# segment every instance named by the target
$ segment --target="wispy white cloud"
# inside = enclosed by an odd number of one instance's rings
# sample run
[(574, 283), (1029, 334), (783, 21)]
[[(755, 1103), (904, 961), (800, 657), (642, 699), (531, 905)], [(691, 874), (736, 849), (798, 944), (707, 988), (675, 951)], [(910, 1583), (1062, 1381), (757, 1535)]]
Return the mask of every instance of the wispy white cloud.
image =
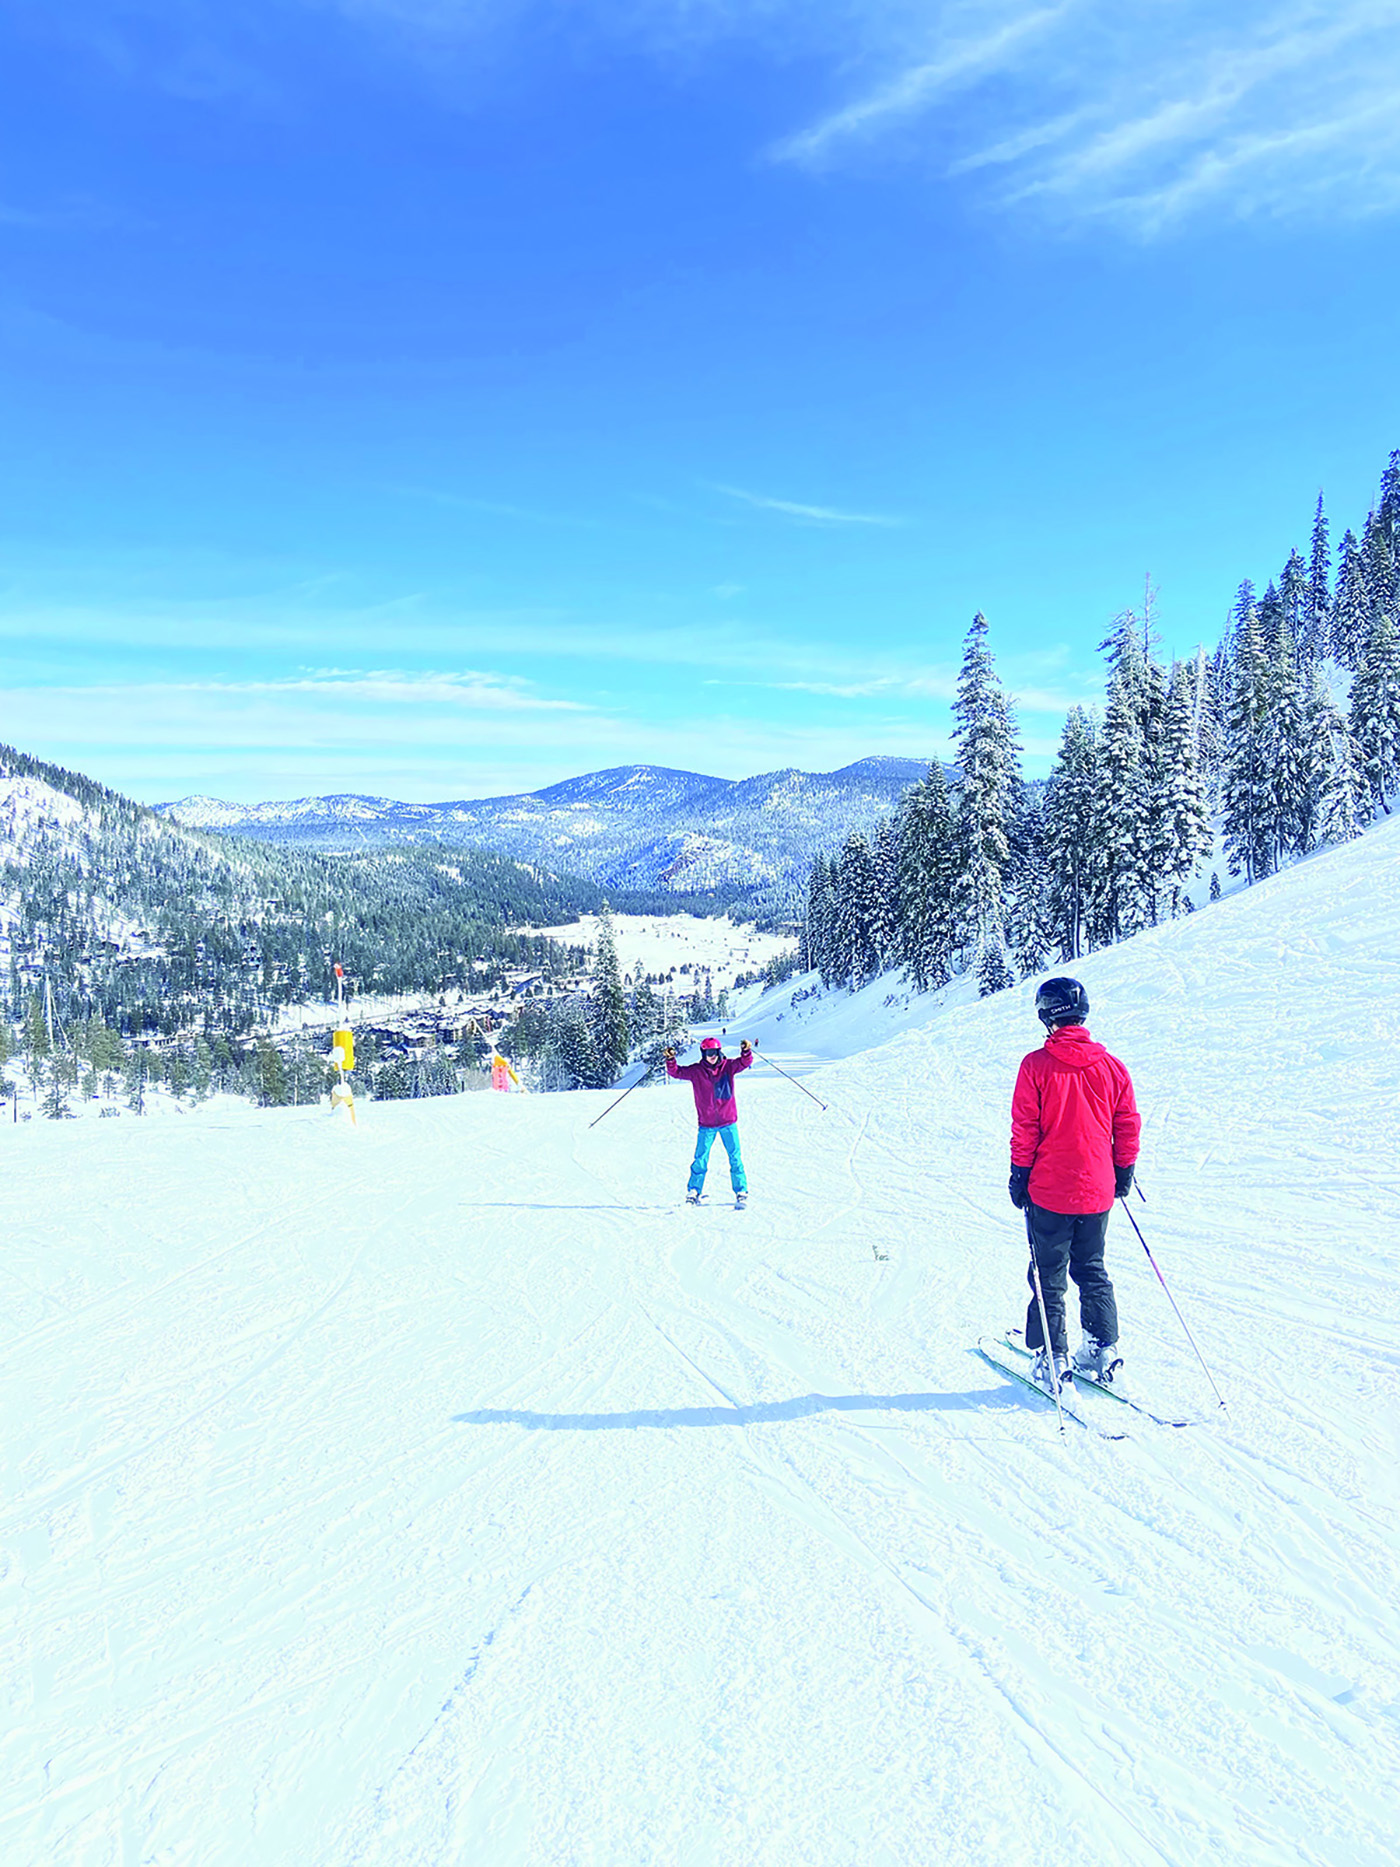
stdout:
[(803, 503), (754, 493), (730, 485), (715, 483), (713, 490), (756, 509), (774, 512), (804, 523), (822, 525), (860, 525), (893, 528), (901, 527), (906, 521), (893, 516), (850, 512), (830, 507)]
[(184, 684), (193, 692), (248, 695), (264, 699), (288, 695), (316, 695), (342, 702), (381, 706), (431, 707), (491, 712), (592, 711), (583, 702), (540, 696), (521, 678), (486, 673), (383, 670), (360, 671), (331, 668), (308, 671), (288, 677), (242, 682), (195, 682)]
[(1056, 7), (934, 0), (921, 9), (884, 11), (891, 28), (883, 50), (884, 72), (846, 103), (774, 145), (777, 159), (824, 167), (865, 154), (895, 127), (917, 128), (923, 150), (947, 178), (980, 176), (1002, 204), (1028, 203), (1063, 220), (1096, 217), (1150, 238), (1210, 210), (1241, 217), (1326, 212), (1350, 217), (1392, 211), (1400, 194), (1400, 0), (1239, 0), (1226, 11), (1210, 0), (1068, 0)]
[(1028, 45), (1074, 10), (1070, 3), (1061, 6), (1033, 9), (1017, 14), (973, 36), (951, 36), (935, 55), (900, 71), (872, 91), (776, 144), (771, 154), (780, 159), (817, 163), (840, 144), (869, 136), (928, 107), (952, 91), (973, 85), (981, 78), (1001, 72), (1022, 57)]

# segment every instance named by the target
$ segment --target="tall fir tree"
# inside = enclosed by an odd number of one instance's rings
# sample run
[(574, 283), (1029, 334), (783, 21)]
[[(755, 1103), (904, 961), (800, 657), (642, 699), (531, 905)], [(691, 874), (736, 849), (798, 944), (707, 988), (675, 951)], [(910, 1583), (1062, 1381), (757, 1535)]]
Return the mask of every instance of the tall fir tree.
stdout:
[(1017, 974), (1028, 978), (1042, 969), (1056, 933), (1045, 845), (1045, 810), (1043, 796), (1037, 788), (1021, 785), (1009, 826), (1010, 851), (1007, 875), (1007, 943)]
[(1291, 857), (1305, 852), (1314, 778), (1309, 761), (1305, 693), (1290, 638), (1284, 634), (1267, 672), (1264, 714), (1259, 726), (1260, 754), (1263, 783), (1261, 835), (1268, 847), (1268, 869), (1275, 870)]
[(1278, 651), (1281, 631), (1284, 623), (1283, 604), (1276, 584), (1271, 580), (1257, 603), (1257, 623), (1266, 660), (1272, 661)]
[(1320, 661), (1331, 652), (1331, 623), (1333, 567), (1333, 548), (1327, 534), (1327, 511), (1322, 501), (1322, 493), (1318, 493), (1318, 509), (1312, 520), (1312, 547), (1309, 554), (1309, 584), (1303, 610), (1303, 651), (1310, 661)]
[(1214, 847), (1207, 788), (1202, 774), (1196, 719), (1197, 664), (1178, 664), (1172, 671), (1161, 719), (1161, 782), (1165, 793), (1158, 808), (1159, 836), (1158, 883), (1170, 890), (1173, 901), (1179, 901), (1182, 886), (1194, 877)]
[(1339, 552), (1336, 582), (1331, 611), (1331, 655), (1343, 667), (1354, 671), (1359, 668), (1364, 657), (1370, 629), (1371, 607), (1365, 559), (1355, 534), (1349, 528), (1344, 534)]
[(1286, 640), (1295, 656), (1305, 659), (1309, 657), (1307, 638), (1309, 603), (1309, 579), (1307, 567), (1296, 549), (1291, 552), (1281, 575), (1279, 585), (1280, 621), (1280, 646)]
[(1066, 719), (1057, 759), (1047, 783), (1044, 804), (1043, 843), (1048, 879), (1048, 905), (1060, 962), (1069, 963), (1080, 957), (1085, 949), (1094, 885), (1094, 803), (1098, 777), (1096, 733), (1092, 722), (1082, 706), (1073, 706)]
[(1336, 759), (1336, 735), (1344, 726), (1334, 706), (1320, 663), (1312, 662), (1307, 671), (1302, 723), (1304, 783), (1298, 826), (1297, 853), (1307, 854), (1326, 839), (1322, 825), (1323, 802)]
[(898, 963), (901, 910), (899, 879), (899, 831), (897, 818), (884, 818), (877, 825), (873, 850), (876, 885), (876, 903), (873, 936), (879, 967), (883, 971)]
[(1191, 730), (1196, 750), (1200, 778), (1207, 798), (1213, 795), (1224, 756), (1224, 717), (1223, 692), (1214, 659), (1208, 656), (1202, 644), (1191, 664)]
[(1321, 841), (1330, 844), (1340, 844), (1353, 840), (1362, 834), (1373, 813), (1370, 789), (1363, 771), (1361, 756), (1346, 721), (1334, 711), (1331, 741), (1331, 761), (1324, 780), (1319, 809), (1319, 833)]
[(571, 1086), (586, 1088), (603, 1087), (610, 1078), (598, 1053), (596, 1042), (583, 1008), (574, 1001), (561, 1011), (556, 1024), (556, 1043), (559, 1060)]
[(934, 762), (927, 775), (906, 793), (901, 805), (899, 839), (900, 953), (909, 976), (919, 991), (933, 989), (948, 983), (958, 939), (956, 900), (958, 895), (957, 847), (950, 794), (943, 768)]
[(1400, 633), (1388, 611), (1378, 607), (1373, 619), (1368, 646), (1352, 685), (1349, 725), (1360, 755), (1361, 768), (1374, 806), (1389, 816), (1389, 799), (1400, 787)]
[(979, 611), (969, 628), (952, 712), (956, 722), (956, 761), (960, 772), (956, 788), (956, 815), (961, 853), (960, 881), (965, 921), (973, 941), (979, 981), (984, 991), (1001, 987), (987, 983), (1011, 972), (1005, 954), (1005, 921), (1004, 874), (1009, 855), (1008, 822), (1021, 781), (1013, 710), (1000, 681), (988, 643), (988, 624)]
[(1230, 874), (1244, 873), (1250, 883), (1269, 873), (1269, 786), (1262, 753), (1262, 729), (1267, 701), (1267, 668), (1257, 615), (1251, 604), (1242, 618), (1237, 615), (1234, 638), (1231, 691), (1226, 726), (1226, 761), (1222, 791), (1222, 818)]
[(841, 975), (854, 991), (869, 981), (881, 968), (876, 936), (880, 913), (878, 876), (872, 850), (864, 835), (853, 831), (843, 847), (836, 875), (838, 963)]
[(1091, 946), (1109, 945), (1139, 926), (1139, 854), (1142, 844), (1142, 788), (1143, 735), (1137, 694), (1120, 669), (1112, 676), (1104, 721), (1099, 735), (1090, 832), (1091, 855), (1088, 928)]
[(1312, 534), (1307, 593), (1304, 615), (1304, 644), (1308, 658), (1314, 660), (1323, 658), (1331, 652), (1331, 554), (1328, 523), (1321, 491), (1318, 498)]
[(1397, 608), (1397, 594), (1400, 590), (1396, 560), (1400, 555), (1400, 529), (1394, 528), (1380, 506), (1368, 516), (1363, 539), (1362, 550), (1366, 566), (1366, 578), (1371, 615), (1382, 612), (1394, 618)]
[(824, 985), (829, 987), (836, 980), (836, 899), (831, 865), (825, 857), (818, 855), (814, 860), (809, 878), (807, 918), (808, 965), (819, 972)]
[(614, 925), (609, 905), (605, 902), (601, 908), (593, 969), (593, 1041), (602, 1086), (612, 1082), (626, 1066), (630, 1045), (626, 996), (621, 980)]

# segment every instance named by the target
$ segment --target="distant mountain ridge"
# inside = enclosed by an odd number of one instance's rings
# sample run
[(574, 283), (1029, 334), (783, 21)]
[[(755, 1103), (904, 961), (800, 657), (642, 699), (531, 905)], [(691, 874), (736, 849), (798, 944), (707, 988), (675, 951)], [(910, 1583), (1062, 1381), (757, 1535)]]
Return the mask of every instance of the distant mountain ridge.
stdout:
[(574, 873), (605, 886), (686, 894), (726, 893), (749, 899), (780, 894), (802, 880), (814, 855), (840, 844), (853, 830), (868, 831), (927, 770), (926, 761), (875, 755), (830, 773), (810, 773), (791, 768), (734, 781), (672, 768), (634, 764), (581, 775), (527, 794), (421, 805), (353, 793), (244, 806), (196, 796), (155, 807), (187, 827), (249, 836), (280, 844), (330, 851), (427, 842), (480, 848)]

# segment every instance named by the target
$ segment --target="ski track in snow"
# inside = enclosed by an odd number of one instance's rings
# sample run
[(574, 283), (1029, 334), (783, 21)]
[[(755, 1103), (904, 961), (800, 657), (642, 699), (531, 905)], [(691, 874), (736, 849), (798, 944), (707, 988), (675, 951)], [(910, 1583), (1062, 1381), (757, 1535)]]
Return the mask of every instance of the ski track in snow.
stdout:
[[(753, 1205), (735, 1213), (720, 1160), (698, 1212), (681, 1205), (694, 1124), (685, 1088), (644, 1089), (590, 1133), (604, 1097), (465, 1098), (367, 1107), (355, 1131), (312, 1109), (223, 1122), (38, 1124), (2, 1134), (4, 1265), (0, 1856), (8, 1867), (448, 1867), (448, 1863), (822, 1867), (1019, 1862), (1053, 1854), (1128, 1864), (1389, 1867), (1400, 1827), (1400, 1290), (1394, 1133), (1400, 1106), (1400, 825), (1082, 964), (1098, 1035), (1131, 1064), (1145, 1117), (1140, 1222), (1230, 1405), (1223, 1416), (1121, 1211), (1109, 1233), (1131, 1392), (1196, 1423), (1174, 1433), (1089, 1392), (1079, 1410), (1128, 1440), (1059, 1439), (1052, 1411), (985, 1367), (972, 1345), (1024, 1315), (1024, 1242), (1004, 1194), (1009, 1086), (1036, 1033), (1024, 988), (980, 1005), (926, 1003), (882, 1044), (806, 1074), (830, 1111), (762, 1068), (739, 1085)], [(762, 1043), (838, 1051), (868, 1012), (842, 998), (797, 1031), (774, 993), (745, 1022)]]

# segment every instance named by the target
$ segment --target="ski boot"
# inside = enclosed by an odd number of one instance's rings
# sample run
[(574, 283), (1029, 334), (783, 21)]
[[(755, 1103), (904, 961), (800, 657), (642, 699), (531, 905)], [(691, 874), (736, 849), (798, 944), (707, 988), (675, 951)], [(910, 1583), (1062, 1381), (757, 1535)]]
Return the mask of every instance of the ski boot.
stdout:
[(1081, 1347), (1073, 1355), (1073, 1371), (1106, 1385), (1112, 1381), (1114, 1373), (1122, 1366), (1122, 1357), (1118, 1354), (1116, 1343), (1105, 1343), (1086, 1333)]
[(700, 1191), (692, 1188), (687, 1190), (686, 1195), (686, 1202), (688, 1205), (697, 1206), (701, 1203), (702, 1196)]
[(747, 1205), (748, 1195), (746, 1190), (738, 1190), (734, 1196), (734, 1200), (736, 1209), (741, 1210), (745, 1209)]
[(1068, 1352), (1058, 1352), (1053, 1356), (1054, 1368), (1054, 1378), (1052, 1382), (1050, 1366), (1051, 1358), (1043, 1346), (1035, 1352), (1030, 1374), (1031, 1380), (1047, 1392), (1053, 1394), (1059, 1389), (1072, 1385), (1073, 1373)]

